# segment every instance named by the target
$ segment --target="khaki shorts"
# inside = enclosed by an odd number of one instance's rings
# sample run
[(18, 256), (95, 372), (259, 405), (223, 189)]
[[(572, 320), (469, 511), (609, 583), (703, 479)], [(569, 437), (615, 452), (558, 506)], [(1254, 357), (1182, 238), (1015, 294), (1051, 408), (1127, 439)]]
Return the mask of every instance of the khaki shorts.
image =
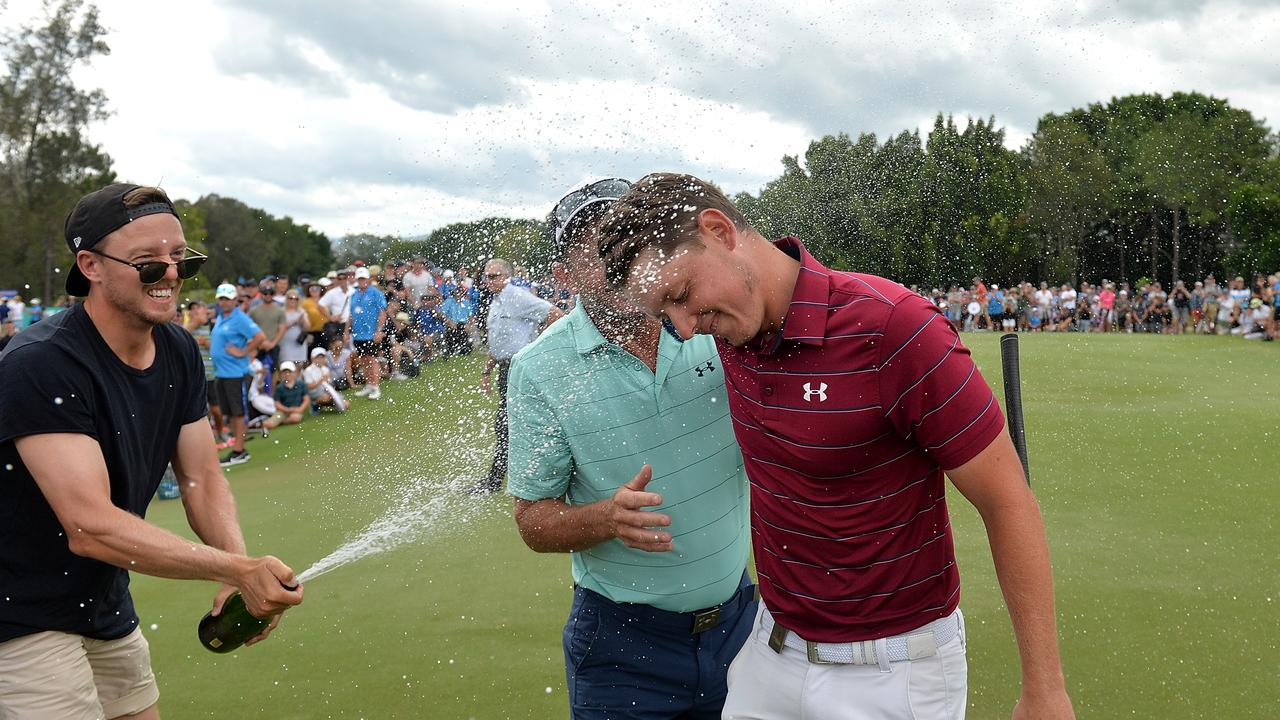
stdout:
[(24, 636), (0, 643), (0, 720), (21, 719), (93, 720), (136, 714), (156, 704), (159, 694), (152, 670), (148, 642), (136, 627), (133, 632), (117, 640), (98, 640), (68, 633), (50, 631)]

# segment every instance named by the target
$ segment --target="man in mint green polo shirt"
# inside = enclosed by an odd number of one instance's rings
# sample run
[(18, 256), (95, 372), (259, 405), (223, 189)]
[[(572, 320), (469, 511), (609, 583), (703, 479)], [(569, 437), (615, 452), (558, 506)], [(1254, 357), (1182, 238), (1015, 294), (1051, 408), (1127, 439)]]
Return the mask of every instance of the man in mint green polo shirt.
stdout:
[(610, 203), (630, 186), (616, 178), (586, 185), (563, 198), (553, 213), (558, 282), (579, 292), (576, 309), (513, 358), (509, 380), (510, 466), (507, 490), (516, 497), (515, 518), (523, 539), (534, 551), (571, 553), (575, 597), (563, 635), (571, 710), (573, 718), (719, 718), (725, 696), (727, 668), (748, 635), (758, 603), (745, 567), (749, 551), (747, 489), (741, 454), (733, 434), (719, 359), (713, 342), (703, 335), (683, 343), (643, 314), (622, 294), (607, 289), (596, 249), (596, 226)]

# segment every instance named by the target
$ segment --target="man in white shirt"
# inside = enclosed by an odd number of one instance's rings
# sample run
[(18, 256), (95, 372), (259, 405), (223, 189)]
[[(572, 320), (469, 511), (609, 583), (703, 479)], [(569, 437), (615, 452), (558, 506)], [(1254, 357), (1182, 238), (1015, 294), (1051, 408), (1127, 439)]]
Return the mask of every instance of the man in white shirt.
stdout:
[(316, 347), (310, 354), (311, 362), (303, 371), (302, 376), (314, 409), (324, 405), (331, 405), (339, 412), (345, 412), (347, 405), (346, 400), (334, 386), (332, 382), (332, 375), (327, 362), (328, 354), (324, 348)]
[(336, 281), (319, 300), (320, 309), (327, 315), (324, 330), (326, 344), (335, 337), (343, 338), (350, 318), (350, 300), (356, 289), (351, 284), (351, 279), (354, 272), (352, 268), (345, 268), (337, 272)]
[(1053, 290), (1049, 289), (1047, 283), (1042, 281), (1038, 290), (1034, 293), (1035, 301), (1045, 312), (1047, 317), (1048, 310), (1051, 308), (1054, 296)]
[(1068, 311), (1073, 314), (1076, 308), (1077, 300), (1077, 291), (1068, 284), (1063, 284), (1060, 295), (1060, 305), (1064, 311)]
[(488, 361), (482, 377), (482, 388), (487, 394), (492, 391), (490, 380), (494, 367), (498, 369), (499, 406), (495, 418), (496, 445), (494, 458), (487, 480), (471, 489), (475, 495), (500, 491), (507, 471), (507, 415), (506, 408), (508, 371), (512, 357), (537, 336), (540, 329), (550, 325), (564, 315), (561, 311), (528, 291), (509, 282), (513, 274), (513, 266), (506, 259), (493, 259), (486, 263), (484, 277), (493, 296), (488, 310)]
[(429, 290), (435, 288), (435, 279), (431, 272), (426, 269), (425, 260), (421, 255), (412, 258), (410, 269), (401, 279), (406, 293), (406, 299), (411, 307), (417, 307), (420, 300)]

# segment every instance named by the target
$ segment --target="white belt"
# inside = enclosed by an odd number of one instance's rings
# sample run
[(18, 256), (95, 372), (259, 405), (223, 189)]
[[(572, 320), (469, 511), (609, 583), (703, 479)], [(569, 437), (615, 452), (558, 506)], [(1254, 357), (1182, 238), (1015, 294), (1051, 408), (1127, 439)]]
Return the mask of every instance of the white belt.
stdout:
[(961, 615), (958, 609), (947, 617), (939, 619), (910, 632), (886, 638), (846, 643), (821, 643), (806, 641), (798, 635), (775, 623), (767, 608), (762, 607), (761, 628), (770, 638), (769, 645), (778, 653), (783, 646), (805, 653), (810, 662), (817, 664), (879, 665), (886, 670), (888, 663), (919, 659), (932, 656), (960, 633)]

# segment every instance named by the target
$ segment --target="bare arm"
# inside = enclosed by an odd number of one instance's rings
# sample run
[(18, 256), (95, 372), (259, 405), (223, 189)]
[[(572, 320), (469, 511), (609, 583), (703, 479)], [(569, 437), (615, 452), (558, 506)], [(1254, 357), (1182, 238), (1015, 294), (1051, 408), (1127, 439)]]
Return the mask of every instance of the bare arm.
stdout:
[(482, 373), (481, 384), (482, 391), (487, 394), (491, 393), (491, 386), (490, 379), (492, 372), (498, 361), (490, 353), (487, 358), (485, 367)]
[(516, 498), (514, 515), (521, 537), (530, 548), (538, 552), (571, 552), (584, 550), (615, 538), (621, 539), (628, 547), (654, 552), (664, 552), (672, 549), (672, 538), (668, 532), (651, 529), (670, 525), (670, 517), (664, 514), (641, 510), (641, 508), (661, 505), (661, 495), (643, 491), (652, 476), (650, 466), (645, 465), (637, 476), (619, 488), (611, 499), (584, 505), (569, 505), (561, 498), (530, 501)]
[(245, 545), (239, 523), (234, 500), (228, 483), (219, 466), (211, 428), (206, 420), (202, 419), (183, 427), (179, 434), (177, 446), (173, 460), (174, 471), (178, 479), (188, 524), (200, 539), (208, 546), (238, 555), (245, 555)]
[[(249, 558), (238, 552), (244, 546), (238, 530), (229, 530), (226, 523), (234, 521), (234, 507), (228, 521), (225, 506), (202, 516), (192, 525), (197, 533), (228, 546), (228, 550), (190, 542), (112, 504), (108, 471), (97, 441), (83, 434), (44, 434), (24, 437), (15, 441), (18, 451), (67, 534), (71, 552), (143, 574), (180, 579), (208, 579), (244, 589), (248, 608), (260, 617), (279, 612), (301, 601), (301, 592), (284, 591), (281, 582), (293, 582), (293, 572), (275, 557)], [(191, 517), (189, 494), (227, 493), (223, 479), (221, 489), (205, 487), (208, 475), (201, 473), (195, 480), (197, 488), (187, 487), (194, 478), (180, 476), (184, 500)], [(212, 437), (206, 437), (213, 467), (217, 467)]]
[(978, 510), (985, 524), (997, 575), (1009, 612), (1020, 654), (1022, 691), (1013, 718), (1040, 718), (1063, 719), (1074, 717), (1061, 666), (1057, 638), (1052, 573), (1043, 521), (1037, 501), (1026, 483), (1020, 463), (1008, 434), (1002, 432), (989, 446), (970, 461), (948, 473), (953, 484)]

